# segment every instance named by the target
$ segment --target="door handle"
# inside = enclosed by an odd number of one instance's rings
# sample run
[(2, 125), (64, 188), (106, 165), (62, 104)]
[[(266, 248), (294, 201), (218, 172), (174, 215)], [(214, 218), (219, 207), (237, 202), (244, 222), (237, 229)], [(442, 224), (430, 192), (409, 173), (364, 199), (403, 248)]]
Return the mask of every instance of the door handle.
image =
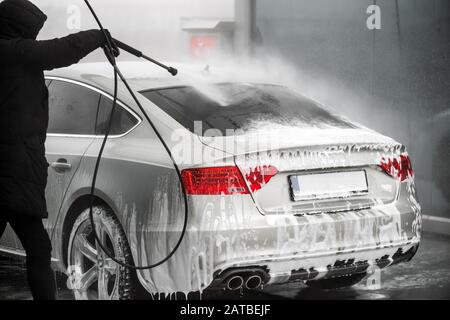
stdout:
[(67, 171), (71, 169), (72, 167), (70, 163), (68, 163), (66, 159), (58, 159), (57, 161), (50, 164), (50, 165), (55, 171), (60, 172)]

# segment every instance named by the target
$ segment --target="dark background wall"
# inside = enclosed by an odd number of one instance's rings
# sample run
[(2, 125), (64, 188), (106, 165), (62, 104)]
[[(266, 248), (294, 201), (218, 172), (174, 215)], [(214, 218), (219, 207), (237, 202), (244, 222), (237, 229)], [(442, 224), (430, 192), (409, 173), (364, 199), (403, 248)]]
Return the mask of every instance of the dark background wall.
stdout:
[(366, 9), (375, 1), (361, 0), (277, 0), (275, 6), (272, 0), (256, 0), (256, 22), (259, 33), (257, 40), (257, 56), (275, 55), (293, 64), (304, 80), (303, 85), (306, 92), (312, 93), (320, 100), (358, 122), (391, 137), (405, 144), (412, 158), (423, 214), (450, 218), (450, 19), (450, 0), (376, 0), (381, 10), (381, 30), (369, 30), (366, 25), (367, 14)]

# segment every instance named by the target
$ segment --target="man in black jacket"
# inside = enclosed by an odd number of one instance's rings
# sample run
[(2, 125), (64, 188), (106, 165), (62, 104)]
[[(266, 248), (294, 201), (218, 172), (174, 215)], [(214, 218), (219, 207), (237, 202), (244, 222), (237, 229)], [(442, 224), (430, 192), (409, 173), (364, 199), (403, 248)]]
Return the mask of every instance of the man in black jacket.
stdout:
[(50, 262), (52, 249), (49, 237), (43, 226), (42, 220), (48, 216), (45, 197), (48, 164), (45, 157), (45, 144), (48, 121), (48, 93), (44, 78), (43, 70), (49, 70), (74, 64), (96, 49), (105, 46), (106, 40), (102, 32), (98, 30), (83, 31), (63, 38), (45, 41), (36, 41), (37, 36), (47, 18), (45, 14), (28, 0), (4, 0), (0, 5), (0, 191), (0, 238), (8, 222), (12, 226), (27, 254), (27, 269), (29, 285), (34, 299), (55, 299), (55, 281)]

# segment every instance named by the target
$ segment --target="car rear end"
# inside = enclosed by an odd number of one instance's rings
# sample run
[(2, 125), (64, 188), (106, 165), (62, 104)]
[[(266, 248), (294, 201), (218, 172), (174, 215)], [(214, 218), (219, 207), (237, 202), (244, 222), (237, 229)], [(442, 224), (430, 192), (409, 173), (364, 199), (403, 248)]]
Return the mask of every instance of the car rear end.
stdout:
[[(380, 146), (367, 145), (350, 152), (351, 146), (330, 146), (299, 148), (273, 152), (265, 152), (250, 156), (236, 157), (236, 165), (186, 170), (183, 173), (190, 197), (195, 224), (198, 228), (201, 251), (208, 252), (217, 281), (214, 285), (225, 286), (230, 277), (238, 268), (244, 279), (252, 275), (254, 269), (260, 270), (263, 281), (271, 283), (334, 277), (340, 275), (365, 272), (372, 267), (382, 268), (412, 258), (417, 249), (420, 238), (420, 208), (417, 202), (411, 168), (408, 156), (400, 145), (386, 146), (386, 150), (380, 150)], [(278, 162), (273, 159), (279, 156)]]
[[(282, 88), (256, 87), (255, 92), (248, 96), (252, 85), (246, 84), (244, 88), (233, 89), (232, 99), (245, 92), (237, 102), (218, 102), (204, 92), (196, 97), (189, 93), (171, 95), (168, 91), (157, 97), (152, 94), (146, 96), (176, 118), (169, 104), (165, 104), (164, 99), (170, 97), (171, 103), (179, 99), (176, 104), (188, 106), (200, 99), (199, 105), (205, 107), (177, 120), (193, 130), (196, 117), (209, 127), (223, 132), (231, 123), (237, 131), (226, 136), (193, 132), (208, 150), (226, 154), (222, 159), (184, 167), (182, 176), (189, 198), (190, 212), (189, 227), (184, 241), (190, 252), (185, 262), (193, 267), (173, 275), (183, 284), (180, 291), (201, 290), (205, 288), (252, 289), (268, 284), (323, 279), (361, 273), (411, 259), (417, 250), (420, 239), (420, 207), (417, 200), (411, 163), (405, 147), (391, 139), (333, 115), (315, 103)], [(293, 108), (294, 112), (280, 113), (283, 108)], [(255, 112), (254, 105), (264, 111), (259, 114)], [(277, 105), (276, 112), (269, 113), (273, 105)]]

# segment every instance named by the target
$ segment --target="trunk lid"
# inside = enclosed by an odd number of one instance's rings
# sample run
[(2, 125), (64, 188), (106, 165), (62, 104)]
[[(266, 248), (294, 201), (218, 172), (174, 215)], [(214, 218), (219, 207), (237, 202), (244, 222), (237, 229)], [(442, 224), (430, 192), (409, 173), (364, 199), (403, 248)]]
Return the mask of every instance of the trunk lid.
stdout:
[[(298, 215), (329, 212), (336, 212), (366, 209), (378, 205), (394, 202), (397, 194), (399, 182), (386, 174), (378, 167), (382, 158), (398, 156), (403, 151), (403, 146), (392, 139), (371, 130), (363, 128), (351, 129), (343, 129), (331, 128), (327, 129), (283, 128), (275, 128), (268, 126), (266, 130), (259, 130), (245, 133), (240, 135), (224, 137), (201, 137), (202, 142), (212, 147), (234, 155), (235, 161), (244, 176), (250, 176), (255, 169), (267, 166), (275, 166), (279, 172), (268, 181), (263, 180), (263, 187), (251, 194), (259, 210), (264, 214), (278, 214), (289, 213)], [(292, 177), (310, 175), (309, 177), (324, 177), (325, 172), (331, 180), (334, 176), (338, 179), (342, 179), (343, 175), (359, 173), (364, 174), (367, 180), (367, 192), (332, 193), (316, 198), (312, 197), (301, 199), (295, 198), (292, 183)]]

